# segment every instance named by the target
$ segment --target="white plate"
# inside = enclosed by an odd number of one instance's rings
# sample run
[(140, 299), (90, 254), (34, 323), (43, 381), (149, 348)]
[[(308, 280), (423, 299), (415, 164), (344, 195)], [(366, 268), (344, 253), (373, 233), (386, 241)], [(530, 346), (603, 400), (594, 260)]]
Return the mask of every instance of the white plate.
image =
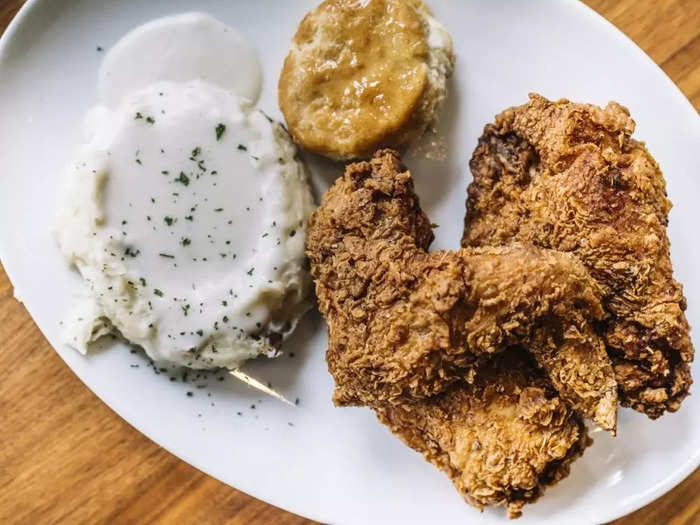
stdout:
[[(128, 422), (174, 454), (203, 471), (258, 498), (307, 517), (332, 523), (426, 523), (434, 521), (504, 523), (504, 509), (488, 510), (482, 515), (462, 502), (446, 477), (393, 437), (366, 409), (335, 409), (330, 402), (332, 382), (324, 364), (325, 328), (318, 314), (310, 314), (286, 348), (297, 356), (251, 365), (250, 371), (269, 380), (288, 397), (301, 399), (298, 410), (264, 398), (230, 381), (209, 380), (205, 390), (168, 380), (168, 374), (154, 375), (141, 358), (119, 347), (84, 357), (59, 344), (59, 325), (79, 278), (64, 266), (51, 232), (63, 167), (78, 144), (81, 116), (96, 101), (96, 71), (102, 56), (95, 47), (107, 48), (128, 30), (152, 18), (193, 9), (190, 0), (150, 1), (40, 0), (27, 3), (5, 34), (0, 51), (0, 255), (17, 294), (58, 353), (93, 391)], [(448, 162), (408, 159), (424, 205), (432, 220), (440, 224), (435, 247), (457, 247), (461, 232), (469, 158), (484, 124), (503, 108), (526, 101), (528, 91), (602, 104), (613, 98), (629, 107), (638, 124), (636, 136), (646, 141), (663, 168), (674, 205), (669, 230), (677, 279), (685, 284), (690, 325), (700, 326), (700, 275), (692, 269), (700, 258), (699, 225), (700, 118), (676, 87), (633, 43), (582, 4), (569, 1), (432, 2), (434, 12), (453, 34), (459, 60), (442, 126), (448, 133)], [(699, 398), (690, 397), (680, 411), (654, 422), (630, 410), (621, 410), (618, 439), (595, 431), (595, 443), (573, 467), (571, 475), (525, 511), (521, 523), (603, 523), (636, 509), (670, 489), (697, 466), (700, 458)], [(277, 76), (297, 22), (314, 2), (261, 0), (236, 2), (198, 1), (195, 6), (236, 28), (258, 48), (265, 74), (260, 107), (279, 118), (276, 100)], [(314, 182), (321, 190), (341, 171), (333, 163), (313, 163)]]

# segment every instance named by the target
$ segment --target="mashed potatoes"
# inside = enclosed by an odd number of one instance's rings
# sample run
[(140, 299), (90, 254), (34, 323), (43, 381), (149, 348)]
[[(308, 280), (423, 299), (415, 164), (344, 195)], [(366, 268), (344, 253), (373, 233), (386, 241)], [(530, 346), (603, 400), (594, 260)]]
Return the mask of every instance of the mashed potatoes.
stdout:
[(261, 354), (273, 355), (280, 340), (291, 331), (309, 306), (310, 278), (304, 266), (305, 220), (314, 206), (303, 166), (295, 159), (295, 148), (283, 128), (260, 112), (246, 108), (241, 98), (222, 88), (200, 80), (185, 82), (158, 82), (124, 97), (116, 107), (98, 106), (90, 112), (86, 124), (87, 141), (68, 168), (68, 188), (58, 230), (59, 244), (68, 261), (76, 266), (86, 282), (86, 294), (71, 316), (67, 337), (72, 345), (84, 352), (88, 343), (105, 333), (116, 330), (133, 343), (141, 346), (153, 360), (165, 360), (193, 368), (238, 367), (247, 359)]

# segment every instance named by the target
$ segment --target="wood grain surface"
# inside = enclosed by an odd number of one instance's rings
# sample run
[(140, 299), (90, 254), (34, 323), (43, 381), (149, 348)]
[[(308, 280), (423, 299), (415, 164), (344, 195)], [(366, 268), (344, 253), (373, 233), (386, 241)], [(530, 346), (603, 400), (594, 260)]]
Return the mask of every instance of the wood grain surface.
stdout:
[[(0, 265), (0, 346), (5, 369), (0, 387), (0, 523), (213, 523), (293, 525), (310, 522), (238, 492), (191, 467), (147, 439), (117, 416), (82, 384), (47, 343), (22, 305), (13, 299), (12, 288)], [(586, 0), (588, 4), (622, 30), (654, 59), (681, 89), (696, 108), (700, 108), (700, 0)], [(700, 473), (700, 469), (669, 493), (642, 509), (614, 523), (620, 525), (669, 523), (675, 525), (700, 523)], [(23, 3), (15, 0), (0, 0), (0, 34)]]

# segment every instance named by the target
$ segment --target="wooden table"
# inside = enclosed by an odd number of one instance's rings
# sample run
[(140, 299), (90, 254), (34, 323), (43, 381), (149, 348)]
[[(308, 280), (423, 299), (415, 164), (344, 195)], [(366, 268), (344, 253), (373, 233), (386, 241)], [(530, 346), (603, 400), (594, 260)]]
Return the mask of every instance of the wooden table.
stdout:
[[(21, 304), (13, 300), (11, 285), (0, 265), (0, 339), (5, 373), (0, 384), (0, 413), (2, 417), (0, 444), (0, 523), (147, 523), (151, 522), (178, 523), (302, 524), (308, 521), (254, 499), (207, 476), (157, 446), (118, 417), (80, 382), (47, 343)], [(679, 86), (696, 108), (700, 108), (700, 0), (586, 0), (588, 4), (625, 32), (653, 58)], [(675, 489), (646, 507), (616, 522), (620, 525), (668, 523), (679, 524), (700, 523), (700, 469)], [(0, 34), (23, 2), (17, 0), (0, 0)]]

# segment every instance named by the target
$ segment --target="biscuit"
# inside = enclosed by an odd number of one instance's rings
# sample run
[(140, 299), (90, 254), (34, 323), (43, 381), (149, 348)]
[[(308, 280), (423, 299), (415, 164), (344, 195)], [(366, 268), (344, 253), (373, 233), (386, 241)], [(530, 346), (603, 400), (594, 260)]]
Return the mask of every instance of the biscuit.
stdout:
[(367, 157), (379, 147), (400, 148), (420, 136), (434, 119), (446, 93), (446, 79), (454, 68), (454, 55), (451, 38), (443, 27), (433, 19), (427, 7), (418, 0), (327, 0), (303, 18), (298, 28), (283, 66), (278, 85), (279, 104), (291, 134), (297, 143), (309, 150), (337, 160)]

